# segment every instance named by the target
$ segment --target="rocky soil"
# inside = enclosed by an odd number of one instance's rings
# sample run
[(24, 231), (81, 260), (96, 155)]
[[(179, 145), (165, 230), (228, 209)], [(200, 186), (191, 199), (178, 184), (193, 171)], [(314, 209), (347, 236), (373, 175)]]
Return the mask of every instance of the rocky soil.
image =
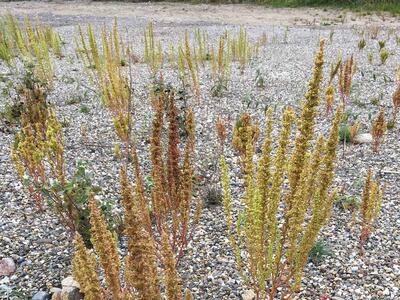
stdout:
[[(19, 2), (2, 4), (0, 14), (8, 10), (19, 15), (40, 16), (42, 22), (54, 25), (65, 43), (63, 51), (65, 55), (61, 60), (55, 59), (56, 79), (55, 87), (49, 98), (55, 106), (58, 118), (65, 123), (64, 133), (67, 165), (71, 173), (77, 160), (86, 161), (96, 184), (102, 187), (98, 199), (115, 201), (115, 214), (119, 212), (118, 177), (119, 163), (113, 156), (113, 144), (117, 141), (110, 116), (95, 93), (90, 89), (91, 85), (75, 53), (76, 25), (91, 22), (97, 29), (104, 24), (112, 26), (114, 14), (118, 16), (118, 24), (126, 39), (132, 43), (138, 57), (143, 53), (142, 32), (151, 17), (155, 21), (155, 35), (165, 45), (178, 42), (187, 29), (189, 33), (198, 28), (207, 31), (211, 41), (215, 41), (225, 30), (238, 31), (240, 23), (245, 25), (252, 42), (266, 32), (269, 41), (261, 50), (260, 56), (252, 60), (242, 75), (234, 63), (228, 90), (221, 99), (212, 97), (210, 91), (213, 84), (208, 66), (201, 71), (201, 101), (188, 97), (197, 117), (196, 172), (209, 182), (216, 176), (214, 168), (217, 158), (215, 154), (217, 143), (214, 128), (216, 117), (220, 115), (233, 123), (240, 112), (247, 111), (263, 125), (263, 112), (266, 107), (273, 107), (277, 120), (283, 108), (291, 104), (298, 113), (310, 77), (313, 58), (320, 38), (327, 38), (324, 88), (329, 78), (330, 63), (334, 63), (339, 52), (346, 58), (353, 53), (357, 67), (348, 111), (361, 122), (361, 132), (369, 132), (372, 118), (381, 108), (385, 109), (387, 118), (391, 117), (391, 102), (400, 55), (396, 34), (400, 35), (399, 21), (386, 15), (361, 16), (353, 13), (313, 10), (280, 11), (248, 6), (219, 6), (164, 4), (90, 3), (74, 3)], [(306, 268), (302, 289), (295, 299), (320, 299), (321, 295), (326, 294), (337, 300), (382, 299), (400, 299), (400, 124), (396, 127), (389, 130), (379, 153), (373, 153), (370, 144), (347, 145), (338, 149), (337, 173), (334, 185), (342, 194), (360, 196), (364, 177), (369, 166), (373, 169), (385, 190), (382, 211), (375, 230), (366, 246), (366, 255), (362, 259), (358, 254), (359, 226), (351, 226), (351, 213), (337, 204), (328, 223), (321, 232), (320, 239), (332, 252), (319, 263), (310, 262)], [(1, 123), (0, 138), (0, 259), (11, 258), (16, 271), (0, 273), (0, 299), (18, 299), (61, 286), (61, 280), (71, 274), (70, 263), (72, 248), (68, 231), (61, 224), (51, 210), (40, 212), (32, 204), (17, 176), (9, 155), (14, 129), (4, 131), (5, 125)], [(234, 258), (227, 239), (223, 208), (217, 205), (206, 205), (186, 255), (179, 266), (184, 286), (192, 290), (196, 299), (241, 299), (247, 290), (235, 268)], [(150, 78), (146, 64), (137, 63), (133, 70), (137, 117), (135, 129), (139, 137), (139, 150), (143, 167), (148, 170), (149, 162), (147, 137), (151, 130), (152, 114), (148, 97)], [(238, 163), (232, 149), (228, 148), (227, 155), (231, 170), (233, 195), (238, 209), (243, 189)], [(321, 104), (316, 130), (317, 134), (327, 134), (331, 119)], [(386, 64), (380, 64), (378, 41), (385, 39), (390, 56)], [(177, 87), (181, 85), (174, 70), (165, 68), (165, 81)], [(369, 27), (381, 25), (378, 40), (368, 38)], [(363, 30), (367, 43), (366, 49), (358, 51), (357, 44)], [(265, 88), (256, 87), (255, 80), (258, 69), (265, 81)], [(281, 18), (286, 11), (302, 16)], [(2, 94), (0, 104), (2, 110), (8, 100)], [(0, 63), (0, 73), (7, 73), (7, 67)], [(6, 90), (6, 83), (0, 81), (0, 90)], [(368, 53), (373, 53), (373, 63), (368, 62)], [(83, 105), (88, 108), (87, 114), (82, 111)], [(279, 129), (279, 121), (274, 126)]]

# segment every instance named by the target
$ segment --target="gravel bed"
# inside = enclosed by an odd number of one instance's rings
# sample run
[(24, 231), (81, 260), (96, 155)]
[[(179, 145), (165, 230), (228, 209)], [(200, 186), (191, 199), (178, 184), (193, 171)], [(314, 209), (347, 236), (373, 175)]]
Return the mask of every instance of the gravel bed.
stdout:
[[(282, 109), (290, 104), (298, 112), (306, 90), (314, 55), (320, 38), (327, 38), (324, 88), (329, 76), (330, 63), (334, 63), (340, 50), (344, 59), (353, 53), (357, 67), (349, 108), (361, 122), (361, 132), (368, 132), (372, 118), (383, 106), (387, 117), (391, 116), (391, 96), (395, 88), (394, 79), (400, 56), (399, 48), (392, 34), (385, 44), (391, 55), (385, 65), (380, 65), (377, 41), (368, 39), (366, 48), (360, 52), (357, 47), (359, 34), (365, 27), (350, 28), (345, 26), (290, 26), (254, 25), (246, 27), (252, 41), (267, 32), (268, 42), (261, 50), (260, 57), (251, 61), (242, 76), (234, 63), (228, 90), (221, 99), (211, 97), (210, 68), (201, 69), (201, 101), (189, 98), (196, 115), (196, 172), (208, 181), (216, 175), (213, 167), (216, 161), (215, 150), (217, 146), (214, 124), (218, 114), (234, 122), (240, 112), (247, 111), (264, 125), (263, 112), (266, 107), (273, 107), (277, 122), (273, 125), (279, 129), (278, 118)], [(302, 289), (295, 299), (320, 299), (321, 294), (328, 294), (338, 299), (400, 299), (400, 125), (388, 131), (380, 153), (373, 153), (369, 144), (339, 147), (337, 170), (334, 186), (347, 194), (359, 196), (366, 171), (370, 167), (376, 172), (385, 190), (382, 210), (375, 231), (366, 245), (366, 256), (362, 259), (358, 254), (359, 226), (350, 227), (351, 214), (336, 204), (329, 222), (323, 229), (320, 238), (333, 253), (318, 264), (311, 262), (306, 266)], [(98, 29), (103, 23), (111, 26), (114, 18), (105, 16), (101, 17), (42, 13), (41, 20), (56, 27), (65, 42), (63, 59), (55, 61), (56, 76), (55, 87), (48, 99), (55, 104), (57, 115), (67, 125), (64, 129), (66, 161), (70, 173), (78, 160), (86, 161), (96, 184), (102, 187), (98, 199), (115, 201), (116, 210), (120, 209), (118, 190), (119, 163), (113, 156), (113, 145), (117, 140), (109, 113), (101, 104), (97, 95), (87, 88), (90, 83), (75, 54), (76, 24), (90, 22)], [(13, 275), (0, 277), (0, 285), (31, 295), (38, 291), (60, 286), (61, 279), (71, 274), (70, 263), (72, 248), (69, 234), (50, 210), (37, 211), (24, 191), (9, 156), (13, 133), (0, 131), (0, 258), (12, 257), (18, 267)], [(191, 289), (196, 299), (240, 299), (246, 288), (235, 269), (234, 257), (227, 238), (222, 206), (205, 206), (200, 222), (195, 231), (187, 253), (179, 266), (184, 286)], [(148, 136), (151, 131), (152, 114), (148, 97), (150, 78), (146, 64), (138, 63), (133, 68), (136, 108), (135, 130), (139, 138), (139, 152), (143, 169), (148, 170), (150, 165)], [(210, 39), (215, 41), (224, 30), (237, 31), (239, 27), (230, 23), (186, 22), (156, 22), (155, 37), (161, 37), (163, 44), (176, 43), (186, 30), (191, 33), (196, 28), (207, 30)], [(132, 43), (137, 54), (142, 54), (142, 31), (150, 19), (146, 16), (131, 18), (123, 17), (118, 20), (121, 29)], [(243, 188), (237, 160), (232, 149), (228, 146), (227, 159), (231, 167), (232, 189), (236, 210), (239, 206)], [(316, 133), (327, 134), (331, 118), (325, 116), (324, 108), (321, 104)], [(175, 71), (167, 68), (164, 72), (165, 81), (179, 87)], [(254, 81), (258, 69), (265, 79), (265, 88), (257, 88)], [(389, 28), (382, 28), (379, 39), (387, 38)], [(73, 97), (82, 97), (82, 102), (75, 104), (68, 104)], [(370, 64), (367, 58), (368, 51), (374, 53), (374, 63)], [(1, 96), (0, 110), (8, 100)], [(83, 105), (89, 108), (88, 113), (82, 113), (80, 109)], [(0, 74), (7, 68), (0, 63)], [(0, 82), (0, 90), (6, 87)], [(328, 38), (333, 30), (332, 41)]]

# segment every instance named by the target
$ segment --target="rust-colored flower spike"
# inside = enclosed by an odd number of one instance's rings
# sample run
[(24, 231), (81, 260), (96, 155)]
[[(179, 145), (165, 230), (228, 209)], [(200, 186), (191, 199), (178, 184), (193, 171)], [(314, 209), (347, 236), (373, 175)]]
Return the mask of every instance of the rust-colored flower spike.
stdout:
[(181, 285), (180, 287), (178, 275), (176, 268), (176, 263), (172, 249), (169, 240), (169, 234), (163, 231), (161, 234), (162, 246), (162, 253), (165, 271), (165, 283), (167, 298), (169, 300), (181, 300), (182, 298)]
[(222, 150), (224, 149), (224, 145), (226, 138), (227, 135), (226, 128), (224, 120), (220, 117), (218, 117), (216, 124), (216, 128), (217, 134), (220, 144), (220, 146)]
[(359, 241), (360, 250), (360, 254), (363, 255), (364, 253), (364, 246), (372, 231), (375, 223), (378, 217), (381, 207), (383, 194), (379, 186), (378, 182), (373, 179), (372, 169), (369, 169), (366, 177), (364, 189), (362, 195), (362, 201), (360, 210), (362, 219), (361, 226), (360, 243)]
[(125, 259), (125, 278), (128, 286), (135, 289), (137, 299), (143, 300), (150, 299), (161, 299), (159, 288), (159, 280), (157, 274), (157, 261), (155, 245), (151, 234), (146, 227), (145, 217), (142, 211), (142, 205), (134, 195), (133, 189), (128, 180), (126, 167), (121, 167), (120, 177), (122, 193), (122, 200), (124, 208), (125, 222), (125, 234), (128, 239), (128, 253)]
[(372, 126), (371, 134), (373, 138), (372, 148), (374, 152), (378, 152), (379, 148), (383, 141), (385, 132), (386, 132), (387, 128), (387, 124), (385, 118), (385, 113), (383, 109), (381, 109), (377, 116), (374, 120)]
[(393, 122), (395, 122), (396, 121), (398, 112), (400, 108), (400, 83), (398, 83), (395, 91), (392, 98), (393, 106)]
[(354, 73), (354, 63), (353, 54), (351, 57), (344, 62), (344, 64), (341, 64), (340, 68), (339, 77), (339, 90), (341, 97), (343, 106), (344, 105), (345, 106), (348, 101), (349, 101), (351, 89), (352, 82), (352, 78)]
[(99, 277), (96, 271), (97, 268), (95, 256), (89, 252), (89, 251), (85, 246), (83, 241), (80, 235), (76, 232), (74, 241), (75, 247), (75, 251), (74, 256), (72, 262), (73, 275), (75, 279), (76, 279), (80, 286), (80, 290), (85, 296), (85, 300), (98, 300), (103, 299), (102, 289), (100, 285)]
[(333, 109), (334, 100), (335, 96), (335, 91), (333, 85), (329, 85), (327, 89), (325, 94), (326, 108), (326, 113), (327, 115), (332, 113)]
[(120, 264), (117, 247), (117, 242), (115, 238), (107, 228), (107, 224), (101, 212), (96, 203), (93, 194), (89, 200), (90, 216), (90, 220), (92, 240), (93, 245), (96, 252), (99, 257), (101, 265), (104, 270), (107, 287), (111, 294), (113, 299), (121, 299), (120, 267)]

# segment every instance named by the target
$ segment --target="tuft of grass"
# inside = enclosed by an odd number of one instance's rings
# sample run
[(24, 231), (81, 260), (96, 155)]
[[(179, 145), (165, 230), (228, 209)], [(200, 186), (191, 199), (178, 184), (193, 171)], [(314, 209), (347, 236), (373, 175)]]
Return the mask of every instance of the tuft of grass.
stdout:
[(88, 114), (90, 111), (89, 107), (85, 105), (82, 105), (80, 108), (80, 112), (86, 114)]
[(315, 264), (318, 264), (323, 261), (325, 257), (329, 256), (333, 256), (333, 252), (331, 250), (326, 244), (319, 240), (318, 240), (311, 249), (308, 256), (309, 260)]
[(383, 48), (380, 52), (380, 54), (381, 64), (384, 65), (389, 57), (390, 54), (389, 53), (386, 48)]

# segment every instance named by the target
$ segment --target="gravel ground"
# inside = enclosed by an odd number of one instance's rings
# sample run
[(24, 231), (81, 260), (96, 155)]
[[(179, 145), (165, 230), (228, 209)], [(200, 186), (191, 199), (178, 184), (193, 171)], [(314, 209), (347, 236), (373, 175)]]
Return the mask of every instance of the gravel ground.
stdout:
[[(213, 98), (210, 94), (211, 84), (209, 67), (201, 71), (201, 102), (191, 99), (197, 119), (197, 172), (209, 181), (214, 175), (216, 138), (214, 131), (214, 123), (218, 114), (234, 121), (239, 113), (246, 110), (263, 124), (263, 111), (266, 106), (274, 106), (276, 118), (285, 106), (292, 105), (298, 112), (305, 92), (319, 38), (327, 38), (325, 76), (329, 77), (329, 64), (335, 60), (340, 50), (344, 58), (354, 53), (357, 67), (349, 109), (359, 117), (362, 132), (369, 132), (370, 117), (375, 115), (381, 107), (385, 108), (387, 117), (391, 115), (391, 96), (395, 88), (394, 78), (400, 56), (399, 47), (396, 43), (395, 34), (387, 36), (397, 21), (380, 21), (381, 28), (379, 39), (387, 39), (386, 46), (391, 54), (385, 66), (379, 63), (377, 40), (368, 39), (365, 50), (358, 51), (359, 32), (366, 29), (369, 20), (358, 17), (355, 28), (345, 24), (326, 26), (319, 21), (315, 26), (280, 26), (273, 22), (256, 23), (246, 26), (250, 39), (254, 40), (266, 31), (269, 41), (262, 49), (260, 57), (252, 60), (242, 76), (234, 63), (228, 90), (222, 98)], [(383, 147), (378, 154), (372, 153), (370, 145), (351, 145), (338, 149), (338, 167), (334, 185), (349, 195), (360, 196), (365, 171), (370, 167), (376, 172), (385, 189), (382, 211), (374, 232), (366, 245), (366, 257), (360, 258), (358, 254), (359, 226), (350, 227), (351, 213), (336, 205), (329, 223), (322, 231), (320, 238), (333, 252), (319, 264), (309, 263), (306, 268), (302, 289), (295, 299), (320, 299), (320, 295), (325, 293), (340, 299), (400, 299), (400, 293), (400, 168), (400, 132), (398, 127), (388, 131)], [(97, 27), (103, 24), (112, 24), (113, 16), (80, 14), (52, 13), (50, 4), (48, 10), (37, 12), (43, 22), (53, 24), (66, 43), (64, 50), (65, 58), (55, 61), (57, 81), (49, 99), (55, 105), (58, 117), (68, 125), (64, 130), (66, 149), (66, 160), (71, 172), (77, 159), (87, 161), (89, 170), (94, 174), (95, 183), (103, 188), (98, 198), (115, 200), (118, 210), (118, 162), (113, 158), (112, 144), (117, 141), (110, 116), (95, 94), (86, 87), (90, 85), (74, 52), (76, 25), (90, 22)], [(0, 277), (0, 284), (29, 295), (60, 285), (61, 279), (70, 274), (71, 243), (69, 234), (50, 211), (38, 212), (24, 192), (9, 157), (13, 134), (0, 131), (0, 258), (12, 257), (17, 265), (17, 271), (10, 277)], [(240, 299), (246, 288), (235, 270), (234, 260), (226, 235), (222, 206), (206, 206), (186, 256), (180, 264), (183, 283), (193, 291), (196, 299)], [(136, 130), (140, 140), (139, 150), (143, 166), (147, 169), (149, 165), (147, 137), (150, 131), (152, 115), (148, 98), (149, 72), (144, 64), (139, 63), (134, 66), (134, 80), (137, 115)], [(171, 21), (173, 15), (168, 20), (155, 23), (155, 36), (161, 38), (165, 45), (170, 41), (176, 43), (186, 30), (192, 33), (195, 28), (206, 30), (211, 40), (215, 40), (225, 30), (238, 31), (237, 22), (229, 22), (229, 18), (215, 21), (188, 20), (176, 15), (176, 22)], [(146, 15), (132, 17), (122, 16), (118, 20), (121, 29), (127, 29), (127, 35), (134, 45), (138, 55), (142, 52), (141, 34), (149, 19)], [(243, 189), (236, 158), (229, 146), (227, 150), (228, 161), (231, 165), (232, 189), (237, 209)], [(325, 116), (322, 104), (318, 118), (317, 133), (327, 134), (331, 118)], [(179, 86), (175, 72), (167, 68), (164, 72), (166, 82)], [(254, 81), (259, 69), (265, 80), (265, 88), (257, 88)], [(82, 97), (82, 102), (70, 105), (69, 101), (75, 97)], [(367, 58), (369, 52), (374, 53), (374, 62), (370, 64)], [(82, 113), (80, 109), (84, 105), (89, 108), (89, 113)], [(7, 9), (18, 8), (18, 4), (7, 4)], [(5, 73), (6, 67), (0, 63), (0, 73)], [(0, 105), (2, 109), (7, 99), (1, 98)], [(48, 4), (40, 2), (41, 6), (46, 8)], [(4, 84), (0, 82), (0, 89), (5, 89)], [(394, 28), (399, 35), (400, 28)]]

